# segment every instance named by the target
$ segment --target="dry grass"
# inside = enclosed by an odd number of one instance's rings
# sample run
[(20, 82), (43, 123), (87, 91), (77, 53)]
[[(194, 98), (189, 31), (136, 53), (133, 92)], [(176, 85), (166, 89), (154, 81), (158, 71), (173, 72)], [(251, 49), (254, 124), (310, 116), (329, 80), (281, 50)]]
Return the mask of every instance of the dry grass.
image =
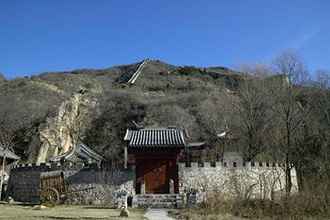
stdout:
[(180, 212), (180, 214), (175, 215), (176, 220), (177, 219), (184, 220), (327, 220), (330, 218), (322, 217), (269, 217), (263, 216), (265, 217), (245, 218), (236, 216), (228, 214), (213, 214), (203, 215), (194, 209), (195, 210), (185, 210)]
[[(59, 206), (51, 208), (47, 208), (42, 210), (33, 210), (33, 207), (29, 206), (7, 205), (0, 205), (0, 220), (35, 220), (43, 220), (66, 219), (74, 220), (77, 219), (82, 219), (89, 220), (104, 219), (108, 220), (123, 219), (119, 217), (120, 211), (119, 209), (113, 209), (101, 207), (81, 206)], [(142, 216), (144, 215), (144, 210), (130, 209), (130, 217), (125, 219), (139, 220), (146, 219)]]
[(268, 200), (254, 199), (239, 200), (237, 199), (223, 199), (223, 195), (214, 193), (209, 195), (205, 202), (198, 207), (191, 209), (187, 209), (172, 213), (177, 219), (198, 220), (196, 219), (207, 220), (216, 220), (214, 219), (225, 220), (258, 219), (269, 220), (273, 219), (276, 220), (325, 220), (330, 219), (330, 208), (329, 204), (325, 204), (321, 198), (315, 195), (303, 194), (292, 196), (288, 199), (283, 199), (275, 201)]
[(176, 219), (183, 220), (245, 220), (242, 218), (238, 217), (228, 214), (223, 214), (225, 213), (219, 214), (206, 214), (206, 215), (201, 213), (200, 210), (196, 209), (186, 209), (184, 210), (173, 210), (169, 212), (169, 215), (174, 218)]

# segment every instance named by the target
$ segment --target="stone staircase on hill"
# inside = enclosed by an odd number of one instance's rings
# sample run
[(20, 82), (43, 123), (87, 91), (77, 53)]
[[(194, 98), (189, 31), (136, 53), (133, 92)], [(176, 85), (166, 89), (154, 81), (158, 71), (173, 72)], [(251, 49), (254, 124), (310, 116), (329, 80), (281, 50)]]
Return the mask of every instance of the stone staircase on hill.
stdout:
[(137, 79), (141, 73), (141, 72), (143, 68), (147, 63), (149, 60), (150, 59), (145, 59), (139, 66), (135, 72), (133, 74), (130, 79), (129, 79), (127, 83), (130, 84), (134, 84)]
[(177, 194), (137, 194), (139, 195), (134, 195), (132, 203), (133, 207), (144, 208), (179, 208), (183, 207), (184, 201), (183, 197), (181, 195)]

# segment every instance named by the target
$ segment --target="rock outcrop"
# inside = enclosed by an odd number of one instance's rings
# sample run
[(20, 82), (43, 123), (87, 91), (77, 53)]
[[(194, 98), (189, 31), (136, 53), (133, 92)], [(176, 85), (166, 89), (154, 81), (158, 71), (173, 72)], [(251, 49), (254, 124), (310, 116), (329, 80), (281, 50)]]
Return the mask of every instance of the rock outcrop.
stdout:
[(47, 118), (45, 123), (39, 127), (39, 136), (40, 146), (36, 161), (38, 163), (46, 162), (50, 158), (56, 156), (61, 155), (73, 149), (77, 143), (90, 119), (90, 110), (96, 107), (96, 100), (81, 92), (80, 92), (73, 95), (70, 99), (66, 101), (61, 104), (55, 117), (51, 118)]

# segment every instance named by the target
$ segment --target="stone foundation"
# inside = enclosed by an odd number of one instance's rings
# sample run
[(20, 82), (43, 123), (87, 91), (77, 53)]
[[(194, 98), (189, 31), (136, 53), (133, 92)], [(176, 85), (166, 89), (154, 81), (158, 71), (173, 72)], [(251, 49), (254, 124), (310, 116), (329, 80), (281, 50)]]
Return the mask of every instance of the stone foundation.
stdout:
[(179, 208), (183, 207), (184, 203), (184, 195), (174, 194), (138, 194), (140, 195), (135, 195), (133, 198), (133, 207), (146, 208), (150, 208), (148, 207), (155, 208)]

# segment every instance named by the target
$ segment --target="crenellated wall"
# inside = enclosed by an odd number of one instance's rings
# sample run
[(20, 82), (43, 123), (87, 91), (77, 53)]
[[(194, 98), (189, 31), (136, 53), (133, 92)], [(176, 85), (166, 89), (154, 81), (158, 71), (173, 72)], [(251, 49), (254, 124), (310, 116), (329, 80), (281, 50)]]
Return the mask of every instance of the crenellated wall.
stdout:
[(52, 171), (62, 171), (68, 186), (68, 199), (64, 202), (74, 204), (112, 204), (115, 206), (120, 206), (118, 203), (124, 192), (129, 195), (135, 193), (134, 190), (135, 168), (109, 171), (101, 168), (95, 164), (89, 164), (79, 168), (69, 164), (63, 166), (59, 164), (49, 164), (43, 163), (38, 165), (34, 164), (24, 164), (16, 166), (12, 170), (8, 185), (7, 196), (11, 196), (16, 201), (38, 203), (40, 202), (40, 177), (42, 173)]
[[(195, 192), (210, 192), (214, 191), (222, 193), (229, 197), (252, 198), (274, 198), (280, 196), (285, 190), (285, 169), (284, 164), (259, 162), (253, 162), (243, 163), (242, 161), (236, 162), (231, 161), (229, 162), (220, 162), (212, 163), (206, 162), (202, 164), (196, 163), (178, 163), (179, 171), (180, 193)], [(292, 180), (293, 184), (292, 191), (297, 191), (297, 184), (296, 173), (293, 168), (291, 171)]]
[[(40, 195), (40, 175), (45, 172), (60, 170), (64, 173), (65, 179), (68, 185), (68, 198), (66, 202), (72, 204), (111, 204), (118, 207), (122, 206), (128, 196), (135, 194), (134, 182), (135, 178), (135, 166), (129, 169), (115, 170), (105, 170), (94, 164), (90, 164), (83, 167), (76, 167), (71, 164), (64, 165), (56, 164), (44, 164), (38, 165), (34, 164), (18, 165), (12, 169), (8, 185), (8, 191), (7, 195), (12, 197), (15, 201), (30, 202), (38, 203)], [(251, 162), (247, 163), (230, 161), (212, 163), (206, 162), (201, 164), (197, 163), (178, 163), (179, 189), (180, 194), (188, 193), (195, 192), (199, 195), (205, 195), (209, 192), (219, 192), (228, 197), (253, 198), (275, 198), (282, 195), (285, 190), (285, 169), (284, 164)], [(293, 184), (292, 192), (297, 191), (296, 171), (292, 168), (291, 173)], [(193, 196), (186, 199), (197, 199), (200, 197)], [(206, 198), (202, 196), (200, 199)]]

